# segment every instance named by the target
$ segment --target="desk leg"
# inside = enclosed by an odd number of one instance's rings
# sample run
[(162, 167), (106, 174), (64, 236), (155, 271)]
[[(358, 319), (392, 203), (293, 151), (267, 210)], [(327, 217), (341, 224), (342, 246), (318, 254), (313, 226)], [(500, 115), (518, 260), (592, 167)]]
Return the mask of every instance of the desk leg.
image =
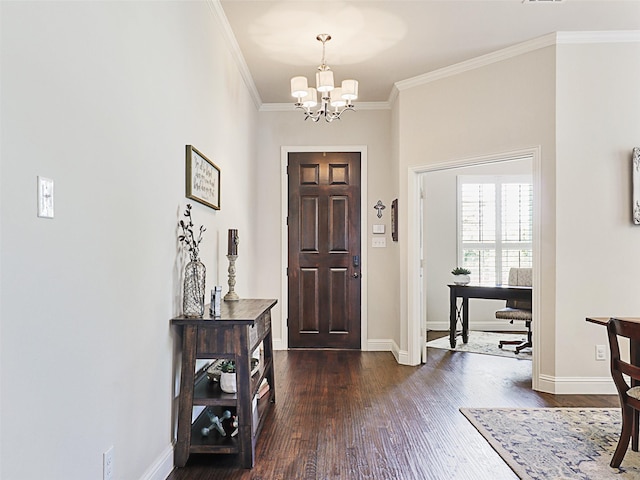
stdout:
[[(639, 448), (639, 431), (640, 425), (639, 412), (633, 408), (632, 442), (632, 450), (637, 452)], [(631, 364), (636, 366), (640, 365), (640, 343), (636, 340), (630, 339), (630, 358)], [(632, 386), (638, 386), (639, 382), (635, 381), (632, 381)]]
[(451, 348), (455, 348), (456, 344), (456, 334), (457, 312), (457, 297), (455, 292), (453, 288), (450, 291), (450, 327), (449, 336), (450, 344)]
[(179, 398), (177, 440), (174, 453), (174, 462), (176, 467), (182, 467), (186, 464), (189, 454), (191, 439), (191, 426), (192, 406), (195, 374), (196, 348), (196, 326), (183, 326), (182, 361)]
[(462, 335), (463, 343), (467, 344), (468, 340), (468, 328), (469, 330), (468, 307), (469, 299), (465, 295), (462, 302)]

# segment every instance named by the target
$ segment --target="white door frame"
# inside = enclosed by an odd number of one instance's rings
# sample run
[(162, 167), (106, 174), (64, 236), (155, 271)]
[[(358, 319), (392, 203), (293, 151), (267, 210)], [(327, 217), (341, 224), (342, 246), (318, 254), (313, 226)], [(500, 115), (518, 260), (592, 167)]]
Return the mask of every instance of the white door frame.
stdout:
[(288, 204), (288, 181), (287, 174), (288, 154), (292, 152), (359, 152), (361, 156), (361, 177), (360, 181), (361, 195), (361, 232), (361, 318), (361, 351), (368, 351), (368, 317), (367, 313), (368, 285), (368, 263), (367, 234), (368, 230), (367, 219), (368, 192), (367, 183), (367, 146), (361, 145), (354, 146), (281, 146), (281, 217), (282, 221), (281, 238), (281, 262), (282, 266), (281, 273), (281, 297), (282, 301), (281, 332), (281, 348), (288, 349), (288, 330), (287, 326), (288, 314), (288, 283), (286, 274), (288, 263), (288, 235), (287, 226)]
[(408, 167), (408, 186), (406, 198), (408, 208), (407, 217), (408, 244), (407, 257), (407, 287), (408, 316), (407, 320), (408, 342), (408, 363), (412, 365), (420, 364), (422, 352), (421, 337), (426, 338), (426, 332), (421, 330), (422, 326), (421, 315), (422, 311), (420, 285), (420, 230), (422, 221), (419, 217), (420, 209), (421, 174), (433, 171), (499, 162), (520, 157), (532, 157), (533, 199), (533, 325), (532, 384), (532, 388), (538, 391), (540, 383), (539, 375), (540, 369), (540, 345), (541, 331), (544, 327), (540, 321), (539, 315), (541, 310), (539, 302), (540, 280), (540, 265), (541, 159), (541, 146), (537, 146), (524, 149), (436, 164)]

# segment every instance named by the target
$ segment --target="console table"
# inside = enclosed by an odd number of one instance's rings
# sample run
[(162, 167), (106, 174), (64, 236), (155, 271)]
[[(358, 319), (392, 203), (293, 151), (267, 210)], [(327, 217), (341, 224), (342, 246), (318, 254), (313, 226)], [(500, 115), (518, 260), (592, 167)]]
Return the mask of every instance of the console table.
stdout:
[[(178, 467), (185, 466), (190, 453), (239, 453), (244, 469), (253, 467), (255, 460), (255, 444), (266, 414), (275, 400), (275, 389), (270, 309), (278, 302), (272, 299), (242, 299), (234, 302), (222, 302), (221, 317), (210, 318), (208, 305), (204, 318), (189, 318), (182, 316), (171, 319), (171, 324), (180, 328), (182, 335), (182, 360), (179, 398), (177, 440), (175, 447), (174, 463)], [(211, 383), (206, 376), (206, 368), (196, 372), (196, 359), (226, 359), (235, 360), (237, 394), (227, 394)], [(201, 434), (202, 428), (210, 424), (206, 408), (235, 408), (238, 420), (238, 434), (235, 438), (223, 437), (211, 432), (207, 437)], [(263, 353), (258, 374), (251, 375), (251, 354), (263, 342)], [(257, 395), (260, 384), (266, 378), (270, 387), (268, 393), (258, 400)], [(192, 424), (193, 406), (203, 406), (203, 410)]]
[[(469, 326), (468, 311), (468, 303), (469, 298), (485, 299), (494, 299), (505, 300), (514, 299), (532, 301), (532, 287), (504, 285), (498, 286), (470, 285), (463, 285), (449, 284), (450, 292), (450, 330), (449, 335), (451, 348), (455, 348), (457, 332), (456, 328), (459, 320), (462, 324), (462, 339), (465, 344), (468, 340), (468, 330)], [(458, 298), (462, 299), (461, 305), (458, 309)]]

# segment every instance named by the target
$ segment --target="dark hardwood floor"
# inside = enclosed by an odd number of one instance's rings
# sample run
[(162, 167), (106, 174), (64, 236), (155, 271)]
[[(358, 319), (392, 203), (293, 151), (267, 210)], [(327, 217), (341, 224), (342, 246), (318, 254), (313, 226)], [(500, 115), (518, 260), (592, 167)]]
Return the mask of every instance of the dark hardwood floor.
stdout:
[(275, 352), (277, 401), (267, 418), (256, 448), (256, 466), (250, 470), (240, 469), (235, 456), (192, 455), (184, 468), (174, 470), (167, 480), (264, 479), (376, 479), (437, 479), (502, 480), (518, 479), (477, 431), (457, 410), (461, 407), (556, 407), (562, 406), (618, 407), (618, 396), (552, 395), (531, 391), (531, 361), (429, 348), (427, 364), (415, 367), (399, 366), (390, 352), (308, 350)]

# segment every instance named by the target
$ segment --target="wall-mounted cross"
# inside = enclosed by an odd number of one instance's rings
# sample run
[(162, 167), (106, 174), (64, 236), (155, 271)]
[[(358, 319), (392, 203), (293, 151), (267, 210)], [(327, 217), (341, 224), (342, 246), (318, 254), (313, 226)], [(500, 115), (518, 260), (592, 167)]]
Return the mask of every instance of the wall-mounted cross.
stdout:
[(376, 205), (375, 204), (373, 208), (377, 210), (377, 216), (378, 218), (382, 218), (382, 209), (383, 211), (386, 207), (383, 204), (381, 200), (378, 200), (377, 204)]

